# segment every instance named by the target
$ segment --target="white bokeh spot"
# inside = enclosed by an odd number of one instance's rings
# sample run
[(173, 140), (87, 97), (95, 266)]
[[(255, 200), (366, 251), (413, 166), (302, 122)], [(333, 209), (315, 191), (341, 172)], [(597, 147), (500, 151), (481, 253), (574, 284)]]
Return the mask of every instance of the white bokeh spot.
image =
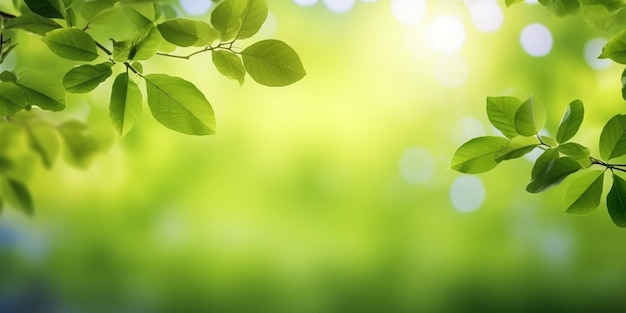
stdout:
[(423, 0), (391, 0), (391, 6), (392, 12), (396, 19), (404, 24), (415, 24), (421, 21), (425, 17), (427, 9), (426, 2)]
[(551, 51), (553, 43), (553, 38), (551, 33), (548, 28), (540, 24), (536, 23), (527, 26), (523, 29), (520, 38), (520, 42), (525, 52), (531, 56), (537, 57), (541, 57), (547, 55)]
[(304, 6), (311, 6), (315, 5), (318, 1), (319, 0), (294, 0), (294, 1), (297, 5)]
[(481, 32), (490, 33), (498, 31), (502, 26), (504, 19), (504, 15), (501, 8), (495, 0), (478, 0), (469, 4), (468, 7), (470, 12), (471, 20), (475, 27)]
[(412, 147), (405, 150), (400, 159), (399, 166), (399, 170), (401, 175), (408, 184), (419, 184), (426, 183), (433, 177), (435, 170), (435, 160), (430, 151), (422, 147)]
[(479, 209), (484, 202), (486, 194), (484, 186), (481, 180), (475, 176), (461, 176), (456, 178), (452, 184), (450, 192), (450, 198), (455, 209), (459, 212), (466, 213), (473, 212)]
[(462, 57), (454, 55), (446, 55), (437, 59), (434, 66), (434, 72), (436, 80), (443, 86), (451, 88), (462, 86), (465, 82), (469, 72), (466, 61)]
[(612, 65), (612, 61), (608, 59), (598, 59), (598, 57), (601, 53), (603, 48), (607, 41), (606, 39), (602, 38), (595, 38), (588, 41), (584, 49), (584, 56), (587, 63), (591, 68), (598, 70), (607, 69)]
[(328, 8), (330, 10), (337, 13), (344, 13), (350, 11), (353, 7), (356, 1), (357, 0), (323, 0), (323, 1)]
[(191, 0), (180, 0), (180, 3), (182, 7), (186, 14), (191, 15), (203, 15), (207, 13), (212, 6), (214, 2), (207, 0), (203, 1)]
[(430, 24), (429, 33), (430, 41), (434, 50), (445, 53), (452, 53), (461, 49), (465, 41), (466, 35), (466, 31), (464, 25), (458, 18), (453, 15), (446, 14), (437, 18)]

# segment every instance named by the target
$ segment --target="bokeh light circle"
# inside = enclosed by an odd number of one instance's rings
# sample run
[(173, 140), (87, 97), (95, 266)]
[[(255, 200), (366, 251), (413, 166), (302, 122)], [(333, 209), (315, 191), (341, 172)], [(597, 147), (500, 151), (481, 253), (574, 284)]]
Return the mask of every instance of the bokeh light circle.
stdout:
[(588, 41), (585, 46), (584, 51), (584, 56), (587, 63), (590, 67), (597, 70), (606, 69), (612, 65), (612, 61), (608, 59), (598, 59), (598, 57), (601, 53), (603, 48), (607, 41), (605, 38), (595, 38)]
[(480, 178), (473, 176), (461, 176), (456, 178), (452, 184), (450, 192), (450, 198), (455, 209), (459, 212), (467, 213), (476, 211), (482, 206), (486, 195), (485, 188)]
[(465, 41), (466, 35), (466, 31), (462, 22), (455, 15), (446, 14), (437, 18), (430, 24), (429, 35), (433, 49), (440, 52), (449, 53), (455, 52), (461, 49)]
[(212, 6), (214, 2), (210, 1), (184, 0), (180, 0), (180, 3), (182, 7), (186, 14), (191, 15), (203, 15), (207, 13)]
[(504, 16), (501, 8), (495, 0), (478, 0), (469, 4), (469, 9), (472, 23), (478, 30), (487, 33), (497, 32), (501, 27), (504, 20)]
[(353, 7), (356, 1), (357, 0), (323, 0), (323, 1), (328, 8), (330, 10), (337, 13), (344, 13), (350, 11)]
[(525, 27), (522, 31), (520, 38), (520, 42), (525, 52), (531, 56), (537, 57), (541, 57), (549, 54), (552, 48), (553, 42), (553, 38), (551, 33), (549, 29), (541, 24), (535, 23)]
[(315, 5), (318, 1), (319, 0), (294, 0), (294, 1), (297, 5), (304, 6), (311, 6)]
[(466, 61), (462, 57), (454, 55), (445, 55), (445, 56), (438, 58), (435, 63), (434, 70), (435, 77), (440, 85), (451, 88), (462, 86), (465, 82), (468, 76), (468, 69)]
[(410, 147), (402, 155), (399, 164), (399, 170), (401, 175), (408, 184), (419, 184), (426, 183), (433, 177), (435, 170), (435, 160), (431, 153), (428, 149), (421, 147)]
[(396, 19), (404, 24), (415, 24), (421, 21), (425, 17), (427, 9), (426, 2), (423, 0), (391, 0), (391, 6), (392, 12)]
[(485, 129), (481, 122), (476, 119), (472, 117), (463, 117), (456, 123), (452, 129), (452, 138), (456, 146), (459, 146), (473, 138), (484, 136), (486, 135)]

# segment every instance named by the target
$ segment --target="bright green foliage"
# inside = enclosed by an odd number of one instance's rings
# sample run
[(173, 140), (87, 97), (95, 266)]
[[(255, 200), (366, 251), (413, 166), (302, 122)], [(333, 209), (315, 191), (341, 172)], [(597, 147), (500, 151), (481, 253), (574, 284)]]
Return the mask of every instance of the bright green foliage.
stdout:
[(10, 116), (24, 109), (27, 103), (26, 98), (21, 88), (12, 82), (2, 82), (0, 85), (0, 115), (5, 116)]
[(296, 82), (303, 78), (306, 74), (300, 59), (295, 50), (282, 41), (270, 39), (258, 42), (248, 47), (241, 52), (245, 69), (254, 80), (259, 83), (268, 86), (285, 86)]
[(158, 29), (155, 25), (151, 25), (145, 29), (145, 33), (140, 36), (135, 40), (134, 44), (129, 53), (128, 60), (146, 60), (151, 58), (155, 56), (161, 45), (162, 37)]
[(569, 187), (565, 195), (565, 206), (567, 214), (582, 215), (588, 214), (599, 206), (602, 194), (603, 186), (603, 180), (605, 171), (599, 170), (591, 170), (576, 178)]
[(121, 12), (120, 8), (113, 5), (113, 4), (106, 1), (100, 1), (96, 0), (94, 1), (88, 1), (84, 3), (81, 7), (81, 16), (91, 24), (106, 24), (110, 22), (116, 18)]
[(487, 97), (487, 114), (489, 119), (493, 126), (504, 134), (508, 138), (516, 137), (518, 134), (515, 128), (515, 116), (518, 109), (521, 105), (521, 101), (516, 98), (512, 97)]
[(626, 228), (626, 181), (622, 178), (615, 174), (613, 174), (613, 184), (611, 189), (607, 196), (607, 205), (609, 214), (614, 224), (620, 227)]
[(496, 159), (496, 154), (505, 147), (508, 141), (504, 138), (492, 136), (485, 136), (472, 139), (461, 146), (455, 153), (451, 162), (451, 168), (463, 173), (476, 174), (486, 172), (496, 167), (499, 162)]
[(600, 155), (606, 162), (612, 159), (626, 154), (626, 115), (619, 114), (615, 116), (606, 124), (601, 133), (599, 143)]
[(532, 136), (536, 135), (543, 126), (545, 122), (545, 112), (542, 106), (535, 101), (533, 97), (531, 97), (524, 102), (523, 102), (517, 110), (515, 114), (514, 119), (515, 128), (516, 132), (523, 136)]
[(557, 149), (547, 149), (537, 158), (531, 172), (531, 179), (535, 179), (537, 177), (547, 169), (545, 168), (555, 160), (559, 158), (559, 153)]
[(83, 30), (75, 28), (61, 28), (49, 32), (43, 37), (43, 41), (47, 44), (50, 50), (59, 56), (70, 60), (85, 61), (91, 61), (98, 57), (97, 47), (92, 37)]
[(533, 193), (537, 193), (559, 184), (568, 176), (574, 173), (582, 168), (580, 164), (571, 158), (565, 157), (562, 157), (549, 161), (544, 168), (537, 173), (537, 174), (526, 187), (526, 191)]
[(247, 0), (247, 4), (243, 11), (241, 15), (242, 24), (239, 32), (237, 36), (238, 39), (243, 39), (251, 37), (257, 33), (265, 21), (267, 17), (268, 13), (268, 8), (266, 0)]
[(535, 149), (540, 144), (539, 140), (535, 137), (518, 136), (513, 138), (501, 149), (496, 153), (495, 158), (496, 162), (518, 158), (523, 156)]
[(211, 15), (211, 24), (219, 31), (222, 42), (227, 42), (235, 39), (241, 30), (242, 24), (242, 14), (247, 6), (247, 0), (225, 0), (216, 6)]
[(570, 14), (573, 14), (578, 12), (580, 8), (580, 4), (578, 0), (538, 0), (542, 5), (546, 6), (547, 9), (553, 13), (558, 16), (562, 16)]
[(50, 19), (43, 17), (39, 15), (29, 13), (25, 13), (25, 14), (9, 20), (5, 23), (5, 29), (22, 29), (42, 36), (49, 32), (53, 30), (62, 28), (62, 26), (56, 22)]
[(578, 131), (582, 123), (584, 116), (584, 108), (583, 103), (579, 100), (574, 100), (569, 104), (565, 113), (560, 123), (559, 127), (557, 131), (556, 140), (560, 143), (566, 142), (572, 138)]
[(215, 133), (216, 124), (213, 110), (210, 104), (201, 92), (191, 83), (178, 77), (174, 77), (164, 74), (152, 74), (144, 76), (148, 95), (148, 104), (155, 119), (165, 126), (173, 130), (190, 135), (209, 135)]
[(507, 7), (511, 7), (510, 6), (515, 4), (524, 2), (524, 0), (505, 0), (505, 3)]
[(64, 18), (67, 14), (66, 9), (72, 2), (72, 0), (24, 0), (25, 4), (29, 7), (30, 10), (39, 15), (50, 18)]
[(121, 73), (116, 78), (112, 88), (111, 98), (109, 107), (110, 115), (114, 128), (123, 136), (127, 134), (130, 130), (133, 124), (141, 117), (142, 111), (142, 96), (138, 86), (131, 78), (130, 80), (128, 73)]
[(605, 45), (601, 54), (598, 58), (609, 58), (618, 63), (626, 64), (626, 30), (623, 30), (618, 34), (611, 38)]
[(17, 85), (21, 87), (26, 96), (29, 105), (33, 106), (37, 106), (44, 110), (55, 111), (59, 111), (65, 109), (65, 95), (63, 86), (46, 75), (31, 71), (29, 71), (20, 73), (17, 83)]
[(233, 79), (238, 81), (240, 85), (243, 85), (246, 71), (243, 66), (241, 58), (235, 54), (229, 51), (223, 50), (212, 51), (212, 60), (214, 65), (219, 72), (223, 75), (228, 78)]
[(173, 18), (175, 19), (168, 20), (158, 25), (159, 30), (164, 39), (173, 44), (180, 47), (199, 46), (206, 46), (211, 45), (214, 41), (218, 39), (219, 35), (217, 31), (207, 23), (203, 21), (180, 18)]
[(90, 92), (112, 75), (111, 62), (107, 62), (95, 65), (87, 64), (78, 66), (70, 70), (63, 78), (63, 86), (68, 92), (77, 93), (83, 93)]

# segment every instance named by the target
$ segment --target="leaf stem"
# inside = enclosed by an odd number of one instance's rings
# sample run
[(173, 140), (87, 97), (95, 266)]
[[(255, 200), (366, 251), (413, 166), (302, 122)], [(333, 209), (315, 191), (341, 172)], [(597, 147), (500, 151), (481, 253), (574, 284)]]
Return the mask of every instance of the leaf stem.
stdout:
[(226, 50), (230, 51), (234, 53), (238, 53), (232, 49), (233, 42), (225, 43), (221, 42), (216, 46), (207, 46), (204, 48), (200, 50), (191, 53), (187, 55), (179, 55), (171, 54), (167, 53), (157, 52), (157, 55), (162, 56), (174, 58), (183, 59), (189, 60), (191, 57), (201, 53), (210, 51), (219, 50)]
[(626, 169), (623, 168), (621, 168), (626, 166), (625, 164), (610, 164), (596, 158), (592, 157), (590, 157), (591, 163), (592, 164), (600, 165), (606, 167), (606, 168), (611, 170), (611, 171), (615, 170), (623, 172), (626, 172)]

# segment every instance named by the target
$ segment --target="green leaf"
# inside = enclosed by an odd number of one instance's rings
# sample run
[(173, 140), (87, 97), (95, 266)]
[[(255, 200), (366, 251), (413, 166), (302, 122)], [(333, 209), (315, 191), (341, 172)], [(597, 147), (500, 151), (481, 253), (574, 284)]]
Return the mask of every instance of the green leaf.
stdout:
[(26, 129), (29, 137), (29, 142), (32, 149), (40, 156), (45, 167), (51, 169), (60, 151), (60, 141), (58, 137), (56, 129), (52, 125), (44, 123), (30, 124)]
[(584, 117), (584, 106), (581, 100), (574, 100), (569, 104), (567, 109), (560, 123), (559, 127), (557, 131), (556, 140), (560, 143), (566, 142), (572, 138), (578, 131), (583, 121)]
[(237, 0), (225, 0), (217, 5), (211, 14), (211, 22), (217, 31), (218, 30), (221, 35), (221, 41), (226, 42), (235, 39), (239, 33), (242, 26), (242, 14), (246, 7), (247, 1)]
[(67, 8), (66, 20), (67, 22), (68, 27), (78, 26), (77, 25), (77, 17), (75, 11), (71, 8)]
[(539, 144), (539, 140), (535, 137), (531, 137), (517, 136), (510, 140), (501, 150), (496, 153), (495, 158), (497, 162), (521, 157), (535, 149)]
[(515, 4), (521, 3), (525, 1), (523, 0), (505, 0), (506, 7), (509, 7)]
[(565, 195), (565, 202), (566, 214), (581, 215), (587, 214), (597, 208), (600, 203), (603, 187), (604, 170), (594, 170), (588, 172), (583, 175), (576, 178), (569, 187)]
[(519, 99), (512, 97), (487, 97), (486, 106), (488, 117), (493, 126), (501, 132), (508, 138), (515, 138), (518, 134), (515, 128), (515, 115), (518, 109), (521, 105), (521, 101)]
[(95, 65), (86, 64), (75, 67), (68, 72), (63, 78), (63, 86), (68, 92), (77, 93), (85, 93), (91, 91), (96, 88), (99, 84), (103, 82), (112, 75), (111, 62), (107, 62)]
[(297, 82), (307, 74), (296, 51), (282, 41), (271, 39), (258, 42), (248, 47), (241, 52), (245, 69), (254, 80), (262, 85), (271, 86), (285, 86)]
[(483, 137), (478, 137), (470, 140), (457, 149), (452, 159), (451, 164), (451, 169), (464, 173), (473, 174), (484, 173), (496, 167), (499, 162), (495, 158), (496, 154), (507, 144), (508, 140), (502, 137), (490, 136)]
[(30, 105), (37, 106), (44, 110), (55, 111), (59, 111), (65, 109), (65, 92), (63, 86), (52, 78), (46, 75), (30, 71), (20, 73), (18, 81), (16, 84), (21, 87)]
[(0, 116), (10, 116), (24, 109), (26, 105), (27, 101), (26, 97), (24, 93), (21, 88), (12, 82), (2, 82), (0, 85)]
[(589, 159), (590, 155), (590, 149), (577, 143), (569, 142), (570, 143), (565, 143), (561, 145), (557, 148), (559, 152), (565, 155), (577, 160), (584, 159)]
[(539, 2), (543, 4), (547, 9), (553, 13), (558, 16), (563, 16), (565, 15), (577, 13), (580, 8), (580, 4), (579, 4), (578, 0), (539, 0)]
[(245, 74), (246, 72), (243, 66), (242, 61), (239, 56), (229, 51), (223, 50), (212, 50), (212, 59), (213, 63), (218, 71), (223, 75), (228, 78), (233, 79), (238, 81), (241, 86), (244, 82)]
[(242, 39), (251, 37), (257, 33), (265, 21), (267, 17), (268, 13), (268, 9), (267, 0), (247, 0), (247, 4), (246, 8), (242, 11), (241, 18), (242, 24), (240, 28), (239, 34), (237, 36), (238, 39)]
[(67, 162), (80, 168), (84, 168), (88, 166), (95, 154), (99, 149), (97, 141), (87, 126), (82, 122), (75, 120), (70, 120), (58, 126), (58, 130), (64, 142), (67, 149), (65, 154)]
[(29, 192), (25, 186), (21, 183), (15, 180), (11, 179), (2, 179), (1, 182), (2, 184), (1, 189), (3, 197), (9, 206), (13, 206), (18, 209), (30, 216), (34, 215), (34, 208), (32, 199)]
[(123, 136), (129, 132), (136, 120), (138, 120), (142, 113), (142, 95), (136, 83), (131, 79), (129, 79), (128, 73), (121, 73), (116, 78), (112, 88), (110, 104), (109, 107), (110, 115), (114, 128)]
[(146, 60), (152, 58), (158, 51), (160, 47), (161, 43), (162, 37), (156, 25), (151, 25), (147, 30), (144, 36), (137, 40), (134, 49), (134, 56), (132, 48), (129, 58), (133, 60)]
[(606, 31), (614, 25), (615, 21), (615, 17), (609, 9), (605, 6), (601, 4), (585, 4), (581, 5), (581, 12), (584, 19), (600, 29)]
[(122, 14), (122, 8), (114, 6), (114, 4), (103, 1), (97, 1), (88, 1), (83, 4), (81, 8), (81, 16), (91, 24), (97, 25), (102, 24), (108, 24), (112, 22), (119, 16)]
[(0, 81), (5, 82), (17, 82), (17, 77), (13, 72), (4, 70), (6, 71), (1, 72), (0, 75)]
[(550, 161), (541, 171), (540, 170), (537, 174), (526, 187), (526, 191), (533, 193), (538, 193), (556, 185), (563, 181), (568, 175), (572, 174), (581, 169), (581, 165), (573, 159), (566, 157), (561, 157)]
[(148, 104), (155, 119), (165, 126), (175, 131), (192, 135), (207, 135), (214, 134), (216, 128), (214, 112), (210, 104), (201, 91), (191, 83), (178, 77), (174, 77), (164, 74), (151, 74), (145, 76), (146, 85), (148, 97)]
[(626, 181), (617, 175), (613, 173), (613, 184), (611, 189), (607, 196), (606, 202), (607, 204), (609, 214), (611, 218), (615, 225), (622, 228), (626, 228)]
[(551, 162), (559, 158), (559, 152), (555, 149), (548, 149), (541, 154), (536, 160), (531, 172), (531, 180), (536, 178), (540, 173), (542, 173)]
[(53, 30), (62, 28), (62, 26), (54, 21), (48, 18), (42, 17), (42, 16), (30, 13), (25, 13), (21, 15), (6, 21), (5, 28), (8, 29), (20, 29), (43, 36), (47, 33)]
[(61, 57), (71, 60), (84, 61), (91, 61), (98, 57), (96, 43), (91, 36), (83, 30), (76, 28), (65, 28), (61, 29), (57, 29), (49, 32), (42, 39), (54, 53)]
[(173, 44), (180, 47), (199, 46), (207, 46), (213, 43), (217, 39), (219, 38), (219, 34), (215, 29), (205, 22), (197, 20), (193, 20), (184, 18), (177, 18), (169, 20), (157, 25), (159, 30), (164, 39)]
[(618, 114), (608, 121), (601, 133), (599, 143), (600, 156), (606, 161), (626, 154), (626, 115), (622, 115)]
[(39, 15), (50, 18), (58, 18), (62, 19), (65, 18), (66, 11), (66, 7), (70, 5), (72, 1), (64, 0), (65, 1), (57, 0), (23, 0), (30, 10)]
[(124, 40), (126, 41), (114, 41), (113, 44), (113, 50), (112, 52), (114, 61), (119, 62), (124, 62), (130, 59), (130, 53), (134, 46), (132, 42), (128, 40)]
[(616, 62), (622, 64), (626, 64), (626, 30), (622, 30), (621, 32), (611, 38), (605, 45), (599, 58), (607, 58), (611, 59)]
[(545, 111), (539, 102), (532, 97), (531, 97), (524, 102), (523, 102), (516, 112), (515, 114), (514, 121), (516, 132), (523, 136), (532, 136), (536, 135), (543, 126), (545, 122)]
[(541, 135), (543, 136), (540, 136), (542, 142), (547, 145), (551, 147), (555, 147), (559, 145), (558, 144), (556, 140), (550, 137)]

